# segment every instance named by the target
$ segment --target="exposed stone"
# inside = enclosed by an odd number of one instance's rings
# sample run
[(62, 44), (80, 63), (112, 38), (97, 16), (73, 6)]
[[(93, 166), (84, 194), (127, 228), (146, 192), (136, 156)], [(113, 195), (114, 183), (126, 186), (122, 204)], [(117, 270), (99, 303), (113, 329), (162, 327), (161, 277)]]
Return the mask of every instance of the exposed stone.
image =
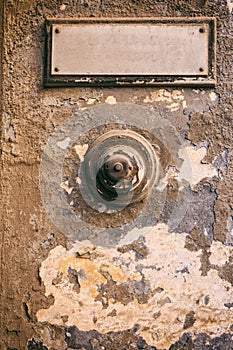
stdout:
[(191, 334), (187, 333), (185, 333), (176, 343), (169, 348), (169, 350), (216, 350), (218, 349), (231, 350), (233, 346), (232, 334), (230, 333), (225, 333), (223, 334), (219, 337), (213, 337), (213, 338), (204, 333), (199, 334), (194, 338), (192, 338)]
[(193, 311), (191, 311), (186, 315), (185, 320), (183, 327), (183, 329), (187, 329), (193, 326), (196, 320), (195, 316), (195, 312)]
[(34, 339), (28, 341), (28, 348), (26, 349), (31, 350), (48, 350), (48, 348), (47, 347), (43, 345), (43, 342), (37, 339), (36, 339), (32, 338)]
[(229, 282), (233, 287), (233, 263), (227, 263), (218, 268), (219, 274), (220, 277)]
[(214, 208), (215, 202), (217, 197), (215, 191), (213, 191), (210, 184), (204, 183), (202, 187), (196, 192), (193, 192), (190, 196), (190, 201), (187, 206), (187, 210), (186, 214), (184, 218), (176, 229), (177, 232), (185, 232), (189, 233), (196, 228), (198, 228), (203, 236), (203, 239), (207, 239), (212, 242), (213, 238), (213, 225), (215, 221)]
[(73, 285), (73, 290), (78, 293), (80, 292), (80, 290), (79, 275), (77, 271), (78, 270), (73, 269), (69, 267), (67, 271), (67, 274), (69, 282), (73, 284), (74, 286)]
[(118, 251), (122, 253), (125, 253), (131, 251), (129, 250), (135, 251), (137, 260), (138, 259), (141, 259), (148, 255), (148, 249), (145, 244), (144, 241), (145, 241), (143, 237), (140, 237), (138, 240), (133, 242), (133, 243), (126, 245), (123, 246), (118, 248)]
[(102, 334), (94, 330), (87, 332), (83, 332), (79, 330), (75, 327), (69, 327), (67, 330), (70, 336), (65, 338), (68, 346), (72, 349), (80, 349), (82, 348), (86, 350), (141, 350), (157, 350), (156, 347), (152, 347), (147, 344), (144, 339), (136, 334), (137, 327), (125, 331), (119, 332), (109, 332), (105, 334)]

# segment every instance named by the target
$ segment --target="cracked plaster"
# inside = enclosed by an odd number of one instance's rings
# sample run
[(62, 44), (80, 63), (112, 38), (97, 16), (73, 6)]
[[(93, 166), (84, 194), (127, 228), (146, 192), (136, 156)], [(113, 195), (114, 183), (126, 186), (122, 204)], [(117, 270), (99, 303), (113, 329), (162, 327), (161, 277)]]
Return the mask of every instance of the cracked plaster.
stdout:
[[(233, 311), (224, 305), (233, 302), (231, 284), (221, 279), (218, 274), (218, 269), (228, 262), (233, 253), (233, 247), (226, 247), (221, 243), (214, 242), (210, 249), (210, 262), (216, 266), (210, 270), (206, 276), (202, 276), (201, 270), (200, 250), (191, 252), (185, 248), (185, 242), (186, 234), (168, 233), (166, 224), (158, 224), (143, 235), (148, 252), (142, 259), (137, 260), (134, 249), (122, 253), (116, 248), (109, 249), (93, 246), (87, 242), (73, 244), (69, 250), (59, 245), (51, 251), (48, 257), (42, 264), (40, 274), (46, 289), (46, 296), (53, 295), (55, 303), (47, 309), (42, 309), (37, 312), (38, 321), (63, 326), (74, 326), (83, 331), (88, 331), (94, 329), (102, 333), (111, 331), (115, 332), (133, 327), (135, 323), (139, 325), (138, 334), (144, 338), (149, 345), (162, 349), (167, 348), (179, 337), (187, 327), (191, 333), (197, 332), (216, 335), (229, 329), (229, 322), (233, 315)], [(80, 289), (76, 293), (73, 283), (68, 280), (68, 269), (74, 269), (77, 273), (81, 270), (84, 277), (78, 278)], [(108, 297), (108, 292), (103, 289), (110, 279), (116, 291)], [(187, 315), (192, 311), (195, 315), (195, 321), (188, 327)], [(143, 290), (130, 289), (131, 283), (144, 285)], [(147, 299), (141, 302), (138, 298), (138, 293), (149, 293)], [(130, 299), (124, 299), (125, 292), (129, 291)], [(97, 298), (102, 289), (103, 293), (102, 298)], [(122, 290), (121, 296), (121, 286), (125, 286), (126, 291)], [(65, 322), (63, 316), (67, 316)], [(208, 295), (208, 306), (206, 301)]]

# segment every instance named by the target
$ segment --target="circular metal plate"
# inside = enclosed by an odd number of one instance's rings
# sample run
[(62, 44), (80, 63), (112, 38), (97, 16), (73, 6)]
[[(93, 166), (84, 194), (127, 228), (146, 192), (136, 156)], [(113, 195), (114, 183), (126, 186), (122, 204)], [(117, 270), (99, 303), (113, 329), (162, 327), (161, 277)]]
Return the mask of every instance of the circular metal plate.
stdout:
[[(42, 155), (40, 171), (40, 187), (42, 200), (45, 208), (55, 226), (72, 240), (89, 240), (96, 245), (109, 246), (114, 246), (128, 233), (138, 228), (142, 232), (158, 222), (166, 204), (166, 186), (156, 177), (170, 166), (178, 168), (182, 165), (179, 156), (179, 150), (184, 147), (182, 142), (174, 127), (151, 108), (133, 104), (122, 103), (114, 105), (100, 105), (77, 112), (65, 120), (63, 124), (58, 127), (48, 141)], [(128, 153), (136, 141), (146, 149), (148, 145), (147, 141), (143, 145), (145, 135), (153, 135), (156, 144), (150, 141), (159, 152), (156, 151), (155, 168), (152, 163), (149, 167), (151, 172), (147, 179), (152, 178), (150, 194), (145, 202), (138, 211), (137, 206), (120, 210), (115, 213), (102, 213), (95, 209), (91, 208), (91, 215), (87, 216), (87, 212), (91, 207), (85, 203), (78, 202), (79, 210), (75, 210), (67, 199), (67, 195), (61, 185), (64, 181), (64, 164), (70, 151), (75, 144), (79, 144), (80, 138), (84, 135), (91, 135), (90, 130), (97, 136), (90, 142), (99, 137), (98, 130), (110, 124), (115, 125), (117, 129), (140, 131), (140, 135), (135, 138), (129, 138), (133, 145), (126, 146)], [(189, 187), (182, 183), (184, 196), (170, 213), (170, 227), (178, 225), (184, 216), (189, 204)], [(94, 143), (88, 154), (98, 157), (94, 150)], [(126, 137), (128, 141), (128, 132), (124, 131)], [(75, 189), (69, 188), (72, 194)], [(96, 169), (94, 175), (90, 172), (91, 176), (96, 176)], [(157, 169), (158, 164), (160, 168), (159, 173)], [(153, 176), (153, 169), (156, 170)], [(127, 211), (127, 216), (123, 214)]]

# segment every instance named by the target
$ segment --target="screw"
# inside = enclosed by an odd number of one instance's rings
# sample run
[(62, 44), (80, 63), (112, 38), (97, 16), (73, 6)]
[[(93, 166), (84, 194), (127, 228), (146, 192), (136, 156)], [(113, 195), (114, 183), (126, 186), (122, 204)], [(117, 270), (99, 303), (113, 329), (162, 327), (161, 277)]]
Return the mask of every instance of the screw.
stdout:
[(54, 70), (55, 72), (59, 72), (59, 67), (55, 67)]
[(200, 72), (203, 72), (204, 70), (201, 66), (199, 69)]
[(60, 33), (60, 29), (58, 28), (56, 28), (55, 31), (55, 33), (58, 33), (56, 34)]
[(204, 29), (203, 27), (199, 29), (200, 34), (201, 33), (204, 33), (205, 31), (205, 27)]

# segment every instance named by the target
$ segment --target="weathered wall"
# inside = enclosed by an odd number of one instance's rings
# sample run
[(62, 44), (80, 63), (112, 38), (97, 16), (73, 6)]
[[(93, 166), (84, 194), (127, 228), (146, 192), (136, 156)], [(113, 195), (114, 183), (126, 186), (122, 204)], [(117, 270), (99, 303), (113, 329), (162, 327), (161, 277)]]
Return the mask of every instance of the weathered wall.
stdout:
[[(174, 0), (170, 1), (134, 0), (79, 0), (75, 1), (31, 0), (4, 0), (0, 6), (4, 13), (4, 47), (2, 63), (3, 105), (2, 172), (2, 188), (1, 293), (1, 349), (54, 349), (174, 349), (233, 349), (233, 320), (233, 221), (232, 192), (233, 183), (232, 136), (232, 41), (231, 0)], [(187, 154), (191, 163), (192, 177), (183, 174), (182, 166), (176, 171), (172, 168), (166, 169), (167, 201), (158, 223), (145, 231), (137, 229), (126, 234), (115, 246), (96, 246), (91, 241), (71, 242), (64, 232), (53, 225), (42, 204), (39, 185), (39, 168), (42, 153), (49, 137), (61, 123), (76, 113), (81, 119), (83, 108), (90, 109), (96, 105), (106, 104), (115, 108), (122, 102), (149, 107), (152, 112), (171, 122), (184, 142), (183, 160)], [(215, 89), (169, 88), (120, 88), (116, 89), (74, 88), (43, 88), (45, 24), (45, 17), (102, 17), (175, 16), (212, 16), (217, 18), (217, 85)], [(174, 205), (179, 204), (176, 191), (183, 178), (191, 189), (191, 201), (184, 219), (175, 229), (169, 226), (168, 215)]]

